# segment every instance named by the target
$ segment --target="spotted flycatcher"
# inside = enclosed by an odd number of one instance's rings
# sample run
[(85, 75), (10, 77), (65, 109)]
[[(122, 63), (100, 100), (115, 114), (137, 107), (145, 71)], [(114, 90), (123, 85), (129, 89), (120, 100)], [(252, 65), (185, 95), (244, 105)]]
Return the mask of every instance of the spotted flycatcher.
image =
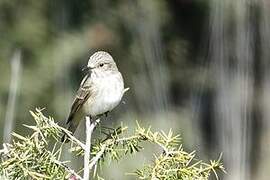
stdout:
[[(81, 83), (74, 100), (67, 120), (68, 130), (74, 133), (79, 123), (83, 117), (88, 116), (92, 119), (100, 116), (109, 112), (113, 109), (119, 104), (121, 100), (123, 95), (127, 89), (124, 89), (124, 84), (123, 79), (121, 74), (118, 70), (117, 66), (112, 57), (109, 53), (102, 51), (98, 51), (93, 54), (89, 59), (87, 66), (82, 70), (86, 70), (87, 72)], [(61, 141), (65, 141), (65, 137), (63, 137)]]

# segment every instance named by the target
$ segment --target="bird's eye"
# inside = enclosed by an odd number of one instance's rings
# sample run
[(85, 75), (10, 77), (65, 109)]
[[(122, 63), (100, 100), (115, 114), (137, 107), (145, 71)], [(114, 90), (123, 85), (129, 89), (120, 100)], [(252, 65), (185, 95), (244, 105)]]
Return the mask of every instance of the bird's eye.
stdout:
[(103, 67), (105, 65), (102, 63), (98, 66)]

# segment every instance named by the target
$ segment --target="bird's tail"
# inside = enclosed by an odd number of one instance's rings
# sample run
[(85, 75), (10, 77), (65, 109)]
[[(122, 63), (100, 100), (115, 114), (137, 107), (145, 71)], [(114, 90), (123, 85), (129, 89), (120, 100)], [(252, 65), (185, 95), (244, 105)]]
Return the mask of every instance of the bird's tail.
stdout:
[[(80, 118), (76, 117), (77, 118), (69, 117), (67, 121), (67, 130), (69, 130), (73, 135), (78, 126), (80, 121)], [(69, 142), (69, 138), (68, 140), (66, 133), (65, 135), (65, 132), (61, 139), (61, 142), (67, 143)]]

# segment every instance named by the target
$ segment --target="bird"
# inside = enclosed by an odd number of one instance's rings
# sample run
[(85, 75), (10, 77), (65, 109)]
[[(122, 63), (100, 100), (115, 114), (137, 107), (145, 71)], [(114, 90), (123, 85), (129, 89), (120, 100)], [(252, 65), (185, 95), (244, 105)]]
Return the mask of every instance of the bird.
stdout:
[[(87, 72), (82, 80), (73, 102), (66, 122), (68, 130), (72, 133), (74, 133), (82, 119), (87, 116), (92, 120), (101, 116), (105, 114), (106, 115), (116, 107), (120, 102), (124, 94), (129, 88), (124, 88), (124, 83), (122, 75), (119, 71), (117, 66), (112, 56), (108, 52), (102, 51), (98, 51), (89, 57), (87, 66), (82, 70)], [(62, 142), (68, 142), (67, 138), (63, 134)]]

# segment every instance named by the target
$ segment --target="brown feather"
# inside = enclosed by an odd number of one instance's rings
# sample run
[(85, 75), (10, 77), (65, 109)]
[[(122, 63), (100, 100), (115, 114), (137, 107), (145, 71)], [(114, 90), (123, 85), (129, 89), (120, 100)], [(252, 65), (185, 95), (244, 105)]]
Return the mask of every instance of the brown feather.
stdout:
[[(67, 120), (66, 124), (68, 124), (68, 130), (74, 133), (79, 123), (77, 122), (73, 122), (75, 116), (78, 111), (82, 108), (83, 104), (87, 101), (91, 94), (91, 89), (89, 85), (89, 84), (86, 83), (88, 79), (90, 76), (90, 74), (87, 74), (82, 81), (80, 86), (76, 94), (76, 96), (72, 104), (70, 112), (68, 117)], [(65, 134), (62, 138), (62, 142), (68, 142), (65, 137)]]

